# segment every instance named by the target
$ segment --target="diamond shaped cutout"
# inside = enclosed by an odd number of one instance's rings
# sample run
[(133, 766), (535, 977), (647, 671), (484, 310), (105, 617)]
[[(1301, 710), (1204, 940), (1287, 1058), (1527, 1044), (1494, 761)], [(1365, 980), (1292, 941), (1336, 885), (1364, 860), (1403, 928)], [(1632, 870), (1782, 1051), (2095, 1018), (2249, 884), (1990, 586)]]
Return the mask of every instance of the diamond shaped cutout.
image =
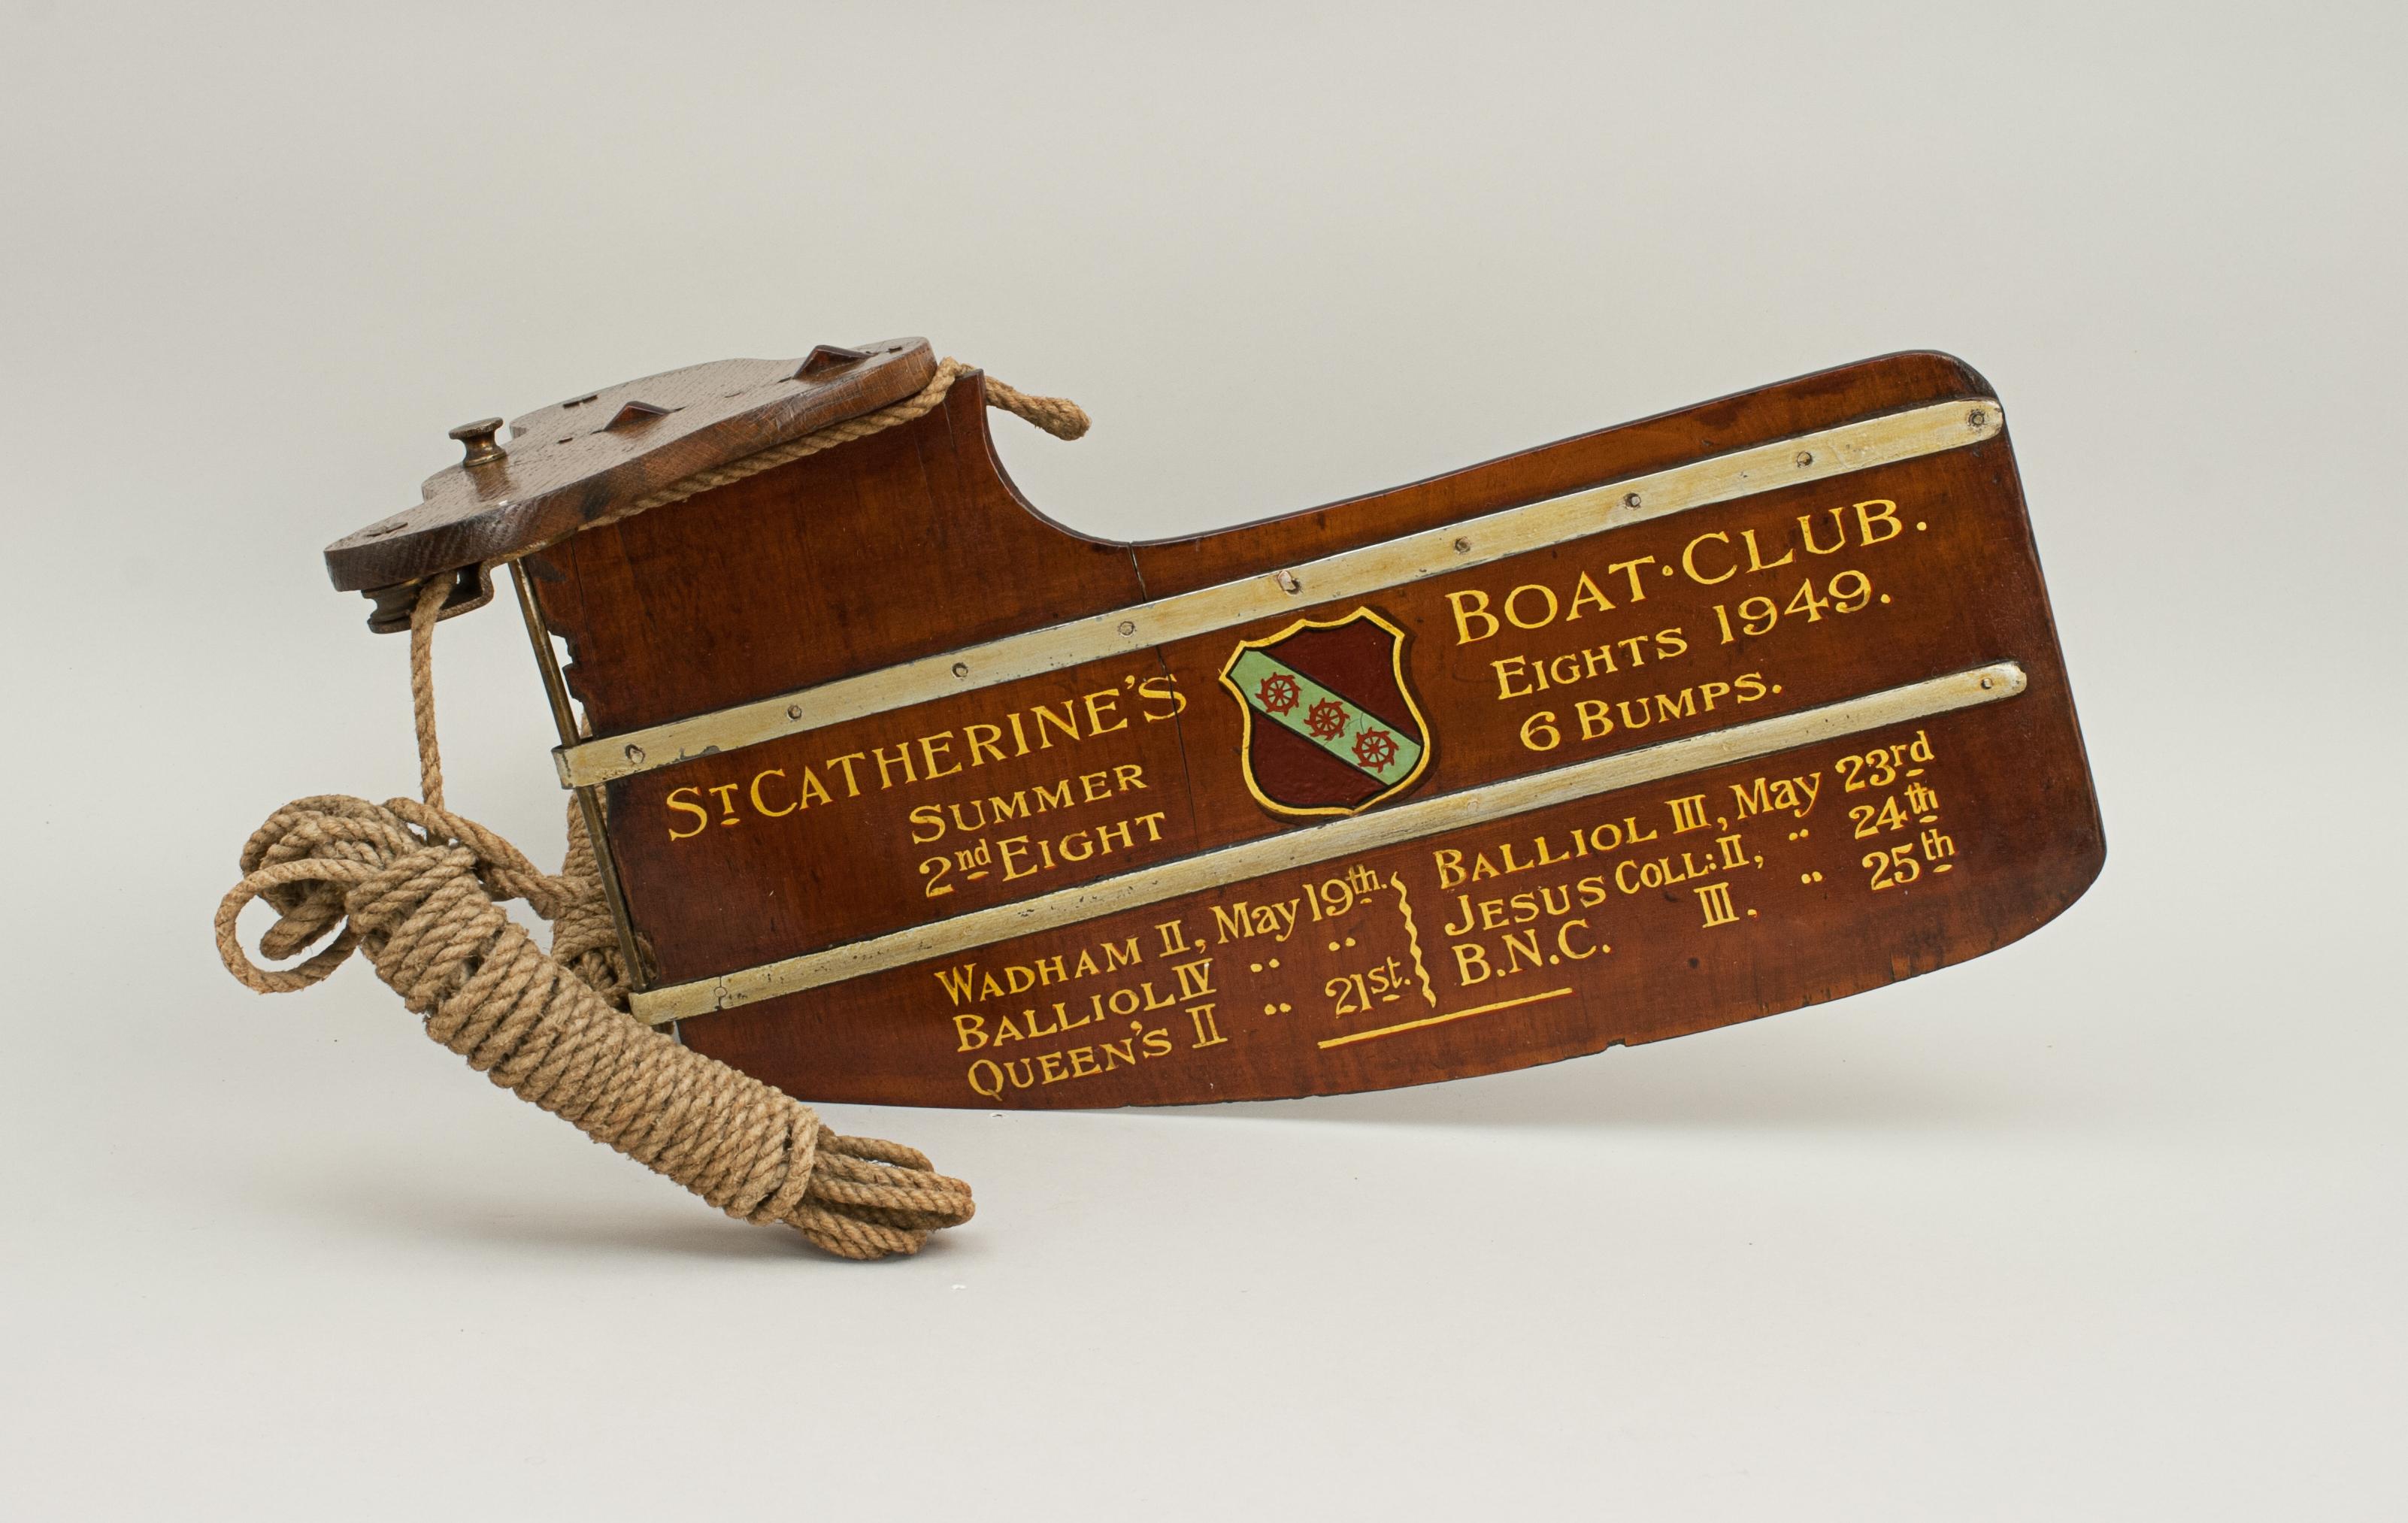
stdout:
[(820, 345), (811, 350), (791, 380), (809, 380), (829, 371), (842, 368), (858, 363), (869, 357), (866, 352), (830, 345)]
[(608, 431), (640, 425), (667, 415), (672, 409), (639, 400), (631, 400), (625, 404), (604, 428)]

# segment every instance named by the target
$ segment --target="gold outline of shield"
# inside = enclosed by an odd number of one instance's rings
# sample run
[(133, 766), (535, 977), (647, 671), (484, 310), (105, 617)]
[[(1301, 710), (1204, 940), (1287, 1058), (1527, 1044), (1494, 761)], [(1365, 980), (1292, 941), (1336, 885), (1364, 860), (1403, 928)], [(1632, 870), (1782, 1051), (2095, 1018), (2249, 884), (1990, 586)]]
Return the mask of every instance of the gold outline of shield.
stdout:
[[(1408, 681), (1404, 665), (1406, 631), (1365, 605), (1333, 621), (1300, 618), (1268, 638), (1240, 640), (1217, 675), (1220, 682), (1238, 703), (1244, 720), (1239, 751), (1241, 771), (1246, 789), (1265, 810), (1285, 817), (1339, 816), (1360, 813), (1401, 794), (1414, 784), (1426, 770), (1435, 744), (1435, 734)], [(1228, 674), (1247, 650), (1266, 650), (1305, 628), (1328, 629), (1366, 619), (1389, 634), (1395, 683), (1422, 736), (1421, 754), (1410, 773), (1371, 798), (1352, 807), (1324, 806), (1301, 808), (1280, 803), (1264, 794), (1251, 766), (1254, 709)]]

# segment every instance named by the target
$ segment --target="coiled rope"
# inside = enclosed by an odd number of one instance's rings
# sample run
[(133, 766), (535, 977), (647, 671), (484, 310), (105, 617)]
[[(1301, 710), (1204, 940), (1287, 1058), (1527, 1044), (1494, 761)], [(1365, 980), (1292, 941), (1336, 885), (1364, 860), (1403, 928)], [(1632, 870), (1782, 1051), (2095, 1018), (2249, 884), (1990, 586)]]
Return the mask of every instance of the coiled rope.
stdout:
[[(322, 982), (356, 951), (424, 1022), (427, 1035), (507, 1088), (745, 1221), (788, 1224), (828, 1253), (860, 1260), (916, 1253), (933, 1231), (968, 1221), (975, 1209), (968, 1185), (934, 1171), (926, 1157), (901, 1143), (836, 1134), (806, 1105), (637, 1021), (624, 1012), (628, 978), (580, 809), (569, 804), (567, 853), (559, 875), (545, 874), (502, 837), (444, 807), (432, 680), (432, 635), (451, 578), (436, 577), (415, 599), (410, 626), (410, 674), (423, 797), (375, 803), (343, 795), (305, 797), (277, 810), (243, 846), (240, 881), (221, 901), (214, 923), (219, 954), (235, 978), (260, 993), (290, 993)], [(947, 358), (927, 388), (903, 402), (674, 483), (602, 522), (673, 502), (926, 414), (968, 366)], [(1087, 416), (1068, 401), (1027, 395), (988, 380), (987, 400), (1068, 439), (1085, 432)], [(252, 899), (264, 900), (279, 916), (258, 943), (268, 959), (306, 958), (286, 969), (261, 967), (242, 948), (236, 920)], [(500, 906), (521, 898), (555, 928), (548, 954)]]

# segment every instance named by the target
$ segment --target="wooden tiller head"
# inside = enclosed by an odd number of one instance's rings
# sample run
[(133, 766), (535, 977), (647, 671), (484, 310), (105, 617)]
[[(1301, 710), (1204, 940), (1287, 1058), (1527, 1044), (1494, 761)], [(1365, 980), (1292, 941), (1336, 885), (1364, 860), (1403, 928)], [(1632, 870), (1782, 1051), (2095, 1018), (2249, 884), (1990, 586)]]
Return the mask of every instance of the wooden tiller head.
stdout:
[[(1941, 353), (1895, 354), (1550, 445), (1377, 495), (1206, 536), (1125, 545), (1070, 534), (1024, 501), (995, 458), (977, 370), (911, 422), (867, 427), (940, 376), (927, 343), (914, 338), (670, 372), (459, 432), (468, 457), (428, 481), (424, 503), (329, 547), (335, 583), (376, 597), (375, 628), (400, 628), (428, 579), (453, 578), (448, 613), (489, 598), (493, 566), (509, 564), (562, 735), (559, 774), (587, 800), (643, 1018), (770, 1084), (828, 1100), (1009, 1108), (1089, 1107), (1331, 1094), (1492, 1072), (1747, 1020), (1922, 973), (2012, 942), (2065, 910), (2100, 869), (2103, 834), (2000, 403), (1971, 368)], [(857, 418), (863, 437), (780, 464), (769, 452)]]

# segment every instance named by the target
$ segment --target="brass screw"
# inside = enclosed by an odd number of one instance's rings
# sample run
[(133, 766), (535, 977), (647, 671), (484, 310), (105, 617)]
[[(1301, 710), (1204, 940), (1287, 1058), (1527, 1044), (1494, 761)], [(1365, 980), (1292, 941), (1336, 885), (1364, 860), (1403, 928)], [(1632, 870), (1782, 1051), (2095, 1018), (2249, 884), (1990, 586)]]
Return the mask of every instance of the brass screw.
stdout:
[(627, 761), (633, 764), (640, 764), (644, 759), (644, 753), (640, 747), (631, 743), (624, 747), (624, 754)]
[(957, 678), (967, 678), (969, 669), (967, 663), (957, 662), (952, 668), (953, 674)]
[(1468, 539), (1458, 538), (1453, 541), (1453, 548), (1458, 553), (1468, 553), (1471, 547)]
[(1795, 464), (1801, 468), (1812, 466), (1814, 457), (1812, 452), (1799, 451), (1795, 458)]
[(494, 416), (462, 424), (448, 430), (448, 437), (462, 443), (465, 450), (464, 466), (473, 467), (490, 465), (505, 459), (505, 451), (494, 439), (505, 420)]
[(1987, 415), (1985, 409), (1977, 408), (1969, 412), (1967, 420), (1969, 427), (1979, 428), (1985, 425), (1987, 420)]
[(1641, 500), (1639, 494), (1633, 492), (1625, 495), (1622, 500), (1624, 507), (1630, 509), (1640, 508)]
[(800, 704), (789, 704), (786, 711), (787, 715), (790, 720), (798, 721), (802, 719), (804, 711)]
[(1134, 621), (1125, 620), (1118, 625), (1118, 632), (1123, 636), (1133, 636), (1137, 630)]
[(1275, 574), (1275, 582), (1284, 593), (1293, 595), (1300, 591), (1300, 582), (1291, 571), (1283, 569)]

